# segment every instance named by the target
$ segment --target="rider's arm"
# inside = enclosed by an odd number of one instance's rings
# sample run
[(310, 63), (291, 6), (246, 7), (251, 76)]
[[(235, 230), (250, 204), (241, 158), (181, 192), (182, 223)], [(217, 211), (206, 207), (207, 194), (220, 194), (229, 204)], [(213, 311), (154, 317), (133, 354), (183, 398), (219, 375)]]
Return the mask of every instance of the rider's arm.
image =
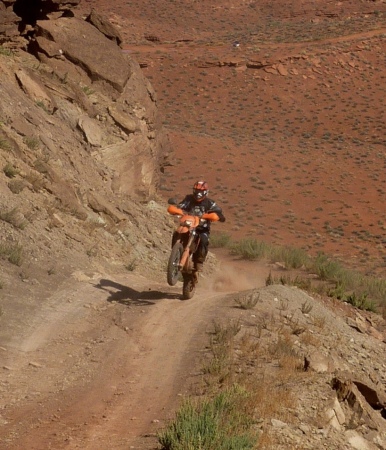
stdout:
[(223, 215), (222, 208), (218, 206), (215, 202), (212, 202), (211, 206), (210, 204), (210, 210), (209, 208), (208, 212), (215, 212), (219, 217), (219, 221), (221, 222), (225, 222), (225, 216)]
[(179, 204), (178, 202), (178, 207), (186, 211), (190, 210), (190, 206), (191, 200), (189, 195), (187, 195)]

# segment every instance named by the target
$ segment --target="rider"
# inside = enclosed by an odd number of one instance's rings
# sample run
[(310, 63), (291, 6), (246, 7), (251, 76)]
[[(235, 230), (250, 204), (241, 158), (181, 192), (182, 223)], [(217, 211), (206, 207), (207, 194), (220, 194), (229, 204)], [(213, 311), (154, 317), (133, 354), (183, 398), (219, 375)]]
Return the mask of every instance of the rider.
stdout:
[[(220, 207), (211, 199), (207, 197), (209, 190), (207, 181), (197, 181), (193, 187), (193, 193), (186, 195), (184, 199), (178, 204), (178, 207), (185, 211), (194, 215), (201, 216), (205, 213), (211, 212), (215, 212), (219, 217), (220, 222), (225, 222), (225, 218)], [(204, 261), (205, 261), (208, 251), (209, 244), (210, 224), (209, 220), (196, 228), (200, 235), (200, 244), (193, 256), (194, 267), (195, 271), (202, 271)], [(174, 243), (174, 235), (173, 237), (173, 245)]]

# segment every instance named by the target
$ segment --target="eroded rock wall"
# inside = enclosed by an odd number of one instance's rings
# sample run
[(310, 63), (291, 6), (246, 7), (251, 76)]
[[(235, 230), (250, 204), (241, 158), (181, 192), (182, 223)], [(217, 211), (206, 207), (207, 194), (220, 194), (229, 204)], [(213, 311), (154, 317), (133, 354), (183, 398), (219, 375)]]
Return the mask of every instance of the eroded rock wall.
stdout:
[[(111, 172), (111, 185), (114, 192), (143, 199), (153, 195), (158, 181), (158, 175), (169, 151), (167, 138), (160, 125), (157, 111), (156, 94), (137, 63), (121, 51), (119, 45), (121, 41), (119, 34), (109, 22), (95, 11), (91, 11), (86, 21), (70, 16), (71, 8), (78, 4), (80, 0), (62, 1), (41, 1), (27, 7), (24, 1), (0, 1), (0, 23), (4, 24), (0, 31), (0, 35), (4, 45), (24, 39), (24, 46), (36, 59), (35, 63), (29, 55), (29, 66), (15, 70), (16, 80), (25, 98), (25, 102), (31, 101), (44, 107), (46, 113), (62, 123), (59, 128), (63, 130), (70, 126), (80, 145), (90, 153), (90, 159), (106, 164), (106, 170)], [(11, 124), (16, 120), (13, 108), (5, 103), (1, 108)], [(25, 28), (28, 24), (30, 33), (25, 34)], [(2, 90), (9, 89), (3, 81)], [(24, 120), (18, 115), (17, 122)]]
[[(30, 252), (39, 239), (34, 240), (30, 237), (55, 230), (56, 238), (50, 241), (49, 248), (61, 248), (64, 253), (73, 246), (64, 241), (70, 239), (76, 249), (84, 252), (96, 243), (99, 248), (98, 252), (108, 258), (111, 253), (127, 258), (128, 251), (134, 258), (145, 258), (149, 247), (153, 252), (163, 245), (163, 236), (141, 226), (141, 214), (164, 215), (164, 211), (156, 206), (145, 210), (140, 206), (154, 203), (160, 173), (164, 164), (168, 164), (169, 142), (158, 115), (156, 94), (135, 60), (121, 51), (119, 34), (107, 20), (94, 11), (84, 20), (74, 17), (72, 10), (80, 1), (41, 1), (32, 13), (20, 12), (25, 2), (16, 1), (0, 1), (0, 164), (3, 169), (0, 178), (0, 210), (7, 212), (16, 211), (24, 217), (30, 234), (29, 241), (21, 229), (8, 221), (0, 220), (0, 234), (12, 243), (20, 242), (28, 246)], [(112, 246), (103, 245), (111, 240)], [(42, 247), (38, 253), (47, 251)]]

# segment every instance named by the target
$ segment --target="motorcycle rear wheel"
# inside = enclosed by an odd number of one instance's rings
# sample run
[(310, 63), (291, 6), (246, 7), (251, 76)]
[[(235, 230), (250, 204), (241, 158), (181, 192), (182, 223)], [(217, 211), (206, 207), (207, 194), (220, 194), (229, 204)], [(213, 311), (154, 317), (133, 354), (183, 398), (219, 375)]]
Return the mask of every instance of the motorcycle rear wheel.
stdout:
[(190, 299), (194, 296), (196, 289), (196, 279), (195, 279), (193, 274), (184, 274), (183, 283), (183, 293), (182, 297), (184, 300), (189, 299)]
[(179, 264), (183, 251), (183, 246), (180, 242), (176, 242), (173, 247), (169, 259), (167, 269), (167, 281), (170, 286), (174, 286), (177, 282), (179, 277)]

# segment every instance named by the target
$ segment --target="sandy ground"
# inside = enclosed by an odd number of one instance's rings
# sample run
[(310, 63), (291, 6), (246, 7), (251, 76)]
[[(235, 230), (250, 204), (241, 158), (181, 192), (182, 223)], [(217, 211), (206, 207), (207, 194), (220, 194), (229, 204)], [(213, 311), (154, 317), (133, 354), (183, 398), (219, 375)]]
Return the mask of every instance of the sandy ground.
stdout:
[(1, 449), (57, 449), (156, 448), (157, 441), (154, 433), (170, 418), (184, 395), (200, 382), (201, 355), (208, 340), (207, 333), (213, 321), (224, 314), (222, 302), (225, 293), (264, 285), (268, 269), (252, 264), (247, 272), (245, 263), (228, 261), (222, 260), (219, 273), (210, 277), (204, 275), (194, 298), (187, 301), (181, 300), (181, 286), (169, 287), (166, 283), (155, 283), (130, 274), (115, 275), (74, 273), (72, 280), (61, 285), (52, 297), (29, 316), (22, 333), (9, 336), (8, 342), (3, 342), (1, 349)]

